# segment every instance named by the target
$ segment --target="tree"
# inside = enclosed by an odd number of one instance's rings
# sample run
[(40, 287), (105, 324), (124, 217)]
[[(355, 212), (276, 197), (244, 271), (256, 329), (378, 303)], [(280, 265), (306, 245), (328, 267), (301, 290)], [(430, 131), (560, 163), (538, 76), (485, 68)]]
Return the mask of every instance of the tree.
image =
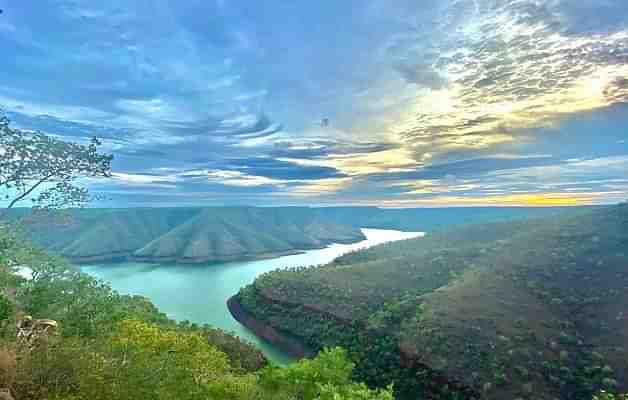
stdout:
[(372, 390), (362, 383), (356, 383), (351, 380), (352, 373), (355, 366), (348, 358), (346, 350), (337, 347), (321, 351), (315, 359), (304, 359), (285, 368), (270, 366), (260, 372), (260, 380), (259, 384), (265, 394), (272, 394), (269, 398), (284, 400), (292, 399), (313, 400), (394, 400), (392, 385), (385, 389)]
[(0, 293), (0, 323), (8, 319), (12, 316), (13, 312), (13, 304), (4, 294)]
[(88, 199), (88, 190), (76, 184), (78, 178), (93, 177), (109, 177), (112, 155), (99, 153), (98, 148), (101, 144), (97, 138), (93, 138), (88, 145), (66, 142), (52, 137), (41, 132), (30, 132), (10, 127), (10, 120), (5, 116), (0, 116), (0, 189), (3, 193), (9, 209), (19, 203), (31, 199), (37, 208), (60, 208), (70, 206), (82, 206)]

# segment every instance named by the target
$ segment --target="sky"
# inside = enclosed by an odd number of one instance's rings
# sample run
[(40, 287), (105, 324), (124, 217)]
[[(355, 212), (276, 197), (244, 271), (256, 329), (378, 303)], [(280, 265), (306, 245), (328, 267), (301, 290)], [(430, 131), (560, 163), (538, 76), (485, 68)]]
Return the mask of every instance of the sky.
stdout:
[(182, 1), (110, 0), (104, 3), (85, 0), (0, 0), (0, 106), (16, 128), (42, 131), (65, 140), (84, 142), (94, 135), (102, 139), (104, 151), (114, 154), (112, 178), (84, 180), (92, 192), (102, 195), (101, 206), (284, 205), (370, 205), (387, 207), (498, 206), (545, 206), (617, 203), (628, 198), (628, 3), (624, 0), (329, 0), (307, 1), (192, 0)]

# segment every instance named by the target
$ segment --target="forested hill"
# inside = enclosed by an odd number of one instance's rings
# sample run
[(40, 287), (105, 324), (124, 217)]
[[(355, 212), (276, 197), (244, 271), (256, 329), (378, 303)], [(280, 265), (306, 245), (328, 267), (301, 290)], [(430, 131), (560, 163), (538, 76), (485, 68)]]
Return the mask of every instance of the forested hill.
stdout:
[(411, 231), (432, 232), (463, 225), (495, 222), (533, 217), (548, 217), (582, 211), (593, 207), (475, 207), (441, 208), (406, 208), (396, 209), (372, 207), (326, 207), (316, 209), (317, 213), (340, 224), (345, 224), (358, 227), (381, 229), (395, 229), (405, 231)]
[[(319, 208), (295, 207), (262, 208), (248, 207), (212, 207), (208, 208), (153, 208), (65, 210), (60, 218), (58, 213), (34, 219), (37, 223), (23, 224), (25, 235), (36, 243), (77, 263), (134, 260), (153, 262), (204, 263), (272, 257), (325, 246), (331, 243), (350, 243), (365, 239), (359, 228), (398, 229), (408, 231), (433, 231), (457, 225), (504, 220), (513, 220), (531, 216), (546, 216), (570, 212), (574, 209), (522, 208), (403, 209), (383, 209), (372, 207), (341, 207)], [(28, 214), (28, 209), (12, 210), (9, 216), (14, 218)]]
[(233, 298), (251, 318), (302, 342), (313, 350), (333, 345), (345, 346), (357, 363), (356, 376), (373, 385), (385, 386), (393, 380), (398, 397), (410, 399), (436, 398), (529, 399), (590, 399), (598, 390), (625, 391), (628, 387), (628, 317), (628, 204), (559, 216), (464, 227), (411, 240), (386, 244), (344, 256), (327, 266), (276, 271), (263, 275)]
[(90, 209), (72, 210), (36, 218), (32, 224), (24, 224), (25, 235), (36, 243), (75, 262), (95, 262), (131, 259), (152, 262), (206, 263), (270, 257), (294, 253), (306, 249), (320, 248), (332, 243), (353, 243), (366, 238), (358, 228), (337, 223), (316, 214), (309, 208), (226, 208)]
[[(107, 285), (84, 274), (57, 257), (52, 257), (13, 235), (13, 227), (0, 225), (0, 400), (39, 400), (43, 399), (70, 400), (266, 400), (289, 399), (315, 400), (334, 399), (393, 400), (392, 390), (370, 390), (364, 384), (351, 381), (352, 364), (342, 348), (328, 349), (313, 360), (303, 360), (283, 368), (269, 364), (260, 351), (233, 335), (206, 325), (201, 327), (188, 321), (176, 322), (167, 318), (145, 297), (120, 295)], [(28, 265), (33, 272), (29, 279), (23, 277), (18, 266)]]

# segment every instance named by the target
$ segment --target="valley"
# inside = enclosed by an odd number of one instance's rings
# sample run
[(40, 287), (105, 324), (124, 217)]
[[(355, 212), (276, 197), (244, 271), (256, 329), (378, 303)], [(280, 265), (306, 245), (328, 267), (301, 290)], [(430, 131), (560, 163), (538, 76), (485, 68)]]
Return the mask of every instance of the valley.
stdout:
[(365, 240), (350, 244), (332, 244), (322, 249), (307, 250), (297, 254), (270, 259), (214, 264), (210, 266), (171, 264), (150, 264), (137, 262), (94, 264), (82, 266), (82, 271), (111, 285), (114, 289), (123, 294), (140, 295), (149, 299), (170, 318), (179, 321), (187, 321), (201, 325), (206, 324), (230, 332), (251, 343), (263, 351), (267, 358), (282, 365), (294, 360), (293, 356), (258, 336), (232, 318), (227, 308), (227, 300), (245, 286), (251, 283), (260, 274), (278, 269), (312, 265), (326, 264), (337, 257), (350, 252), (387, 242), (418, 237), (420, 233), (404, 232), (389, 230), (363, 229)]
[(88, 263), (129, 261), (155, 263), (202, 264), (270, 258), (297, 253), (304, 250), (322, 248), (332, 243), (354, 243), (365, 239), (359, 228), (343, 225), (321, 218), (306, 208), (259, 208), (249, 207), (233, 208), (218, 208), (116, 209), (95, 209), (73, 210), (62, 216), (54, 215), (26, 227), (26, 236), (50, 251), (78, 264)]
[(259, 277), (231, 300), (232, 310), (247, 314), (246, 320), (296, 339), (314, 351), (331, 346), (345, 346), (357, 364), (355, 378), (380, 387), (394, 381), (396, 394), (403, 399), (415, 399), (418, 393), (428, 393), (432, 398), (499, 399), (511, 398), (570, 399), (591, 398), (598, 390), (626, 391), (628, 331), (624, 311), (628, 301), (628, 276), (626, 272), (628, 241), (628, 204), (591, 210), (579, 210), (571, 215), (461, 227), (422, 238), (386, 244), (342, 256), (324, 266), (273, 271)]
[[(429, 394), (430, 398), (498, 399), (538, 394), (540, 399), (590, 397), (601, 389), (624, 390), (625, 375), (624, 344), (620, 314), (624, 299), (607, 310), (608, 298), (625, 293), (627, 278), (619, 264), (625, 261), (627, 209), (623, 206), (544, 209), (524, 209), (390, 210), (371, 208), (242, 208), (79, 210), (48, 216), (44, 223), (25, 224), (24, 235), (81, 266), (81, 270), (124, 295), (139, 296), (155, 304), (168, 318), (186, 326), (211, 326), (252, 344), (277, 365), (289, 365), (299, 358), (312, 357), (325, 348), (343, 347), (354, 364), (353, 379), (381, 389), (393, 381), (398, 399), (417, 399), (416, 393)], [(427, 235), (388, 229), (358, 228), (359, 223), (367, 226), (428, 227)], [(96, 252), (98, 242), (108, 251)], [(267, 226), (260, 235), (255, 227)], [(606, 317), (600, 323), (594, 315)]]

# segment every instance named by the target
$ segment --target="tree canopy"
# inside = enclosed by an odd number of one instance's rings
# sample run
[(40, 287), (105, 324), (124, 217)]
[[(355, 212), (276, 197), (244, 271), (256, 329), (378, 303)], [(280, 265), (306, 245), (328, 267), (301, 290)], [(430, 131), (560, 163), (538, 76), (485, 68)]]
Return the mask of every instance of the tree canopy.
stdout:
[[(177, 323), (158, 311), (147, 298), (119, 295), (107, 285), (84, 274), (59, 258), (50, 256), (15, 236), (11, 229), (0, 226), (0, 293), (12, 293), (9, 301), (0, 294), (0, 389), (6, 388), (19, 400), (53, 399), (60, 400), (142, 399), (242, 400), (393, 400), (392, 387), (375, 391), (351, 380), (353, 365), (342, 348), (326, 349), (316, 359), (300, 361), (286, 368), (267, 366), (260, 352), (251, 345), (222, 331), (185, 322)], [(60, 328), (56, 332), (34, 343), (32, 348), (17, 344), (15, 334), (18, 314), (25, 314), (38, 318), (51, 318), (58, 322)], [(21, 278), (16, 272), (21, 265), (28, 265), (32, 271), (32, 279)], [(14, 312), (13, 305), (17, 305), (20, 311)]]
[(40, 208), (60, 208), (70, 206), (81, 206), (89, 199), (87, 189), (79, 185), (77, 181), (81, 178), (92, 177), (109, 177), (112, 155), (99, 152), (100, 141), (94, 137), (89, 144), (72, 143), (58, 139), (39, 131), (32, 132), (11, 127), (9, 119), (3, 114), (0, 119), (0, 192), (8, 203), (7, 208), (11, 208), (24, 201), (32, 200), (33, 206)]

